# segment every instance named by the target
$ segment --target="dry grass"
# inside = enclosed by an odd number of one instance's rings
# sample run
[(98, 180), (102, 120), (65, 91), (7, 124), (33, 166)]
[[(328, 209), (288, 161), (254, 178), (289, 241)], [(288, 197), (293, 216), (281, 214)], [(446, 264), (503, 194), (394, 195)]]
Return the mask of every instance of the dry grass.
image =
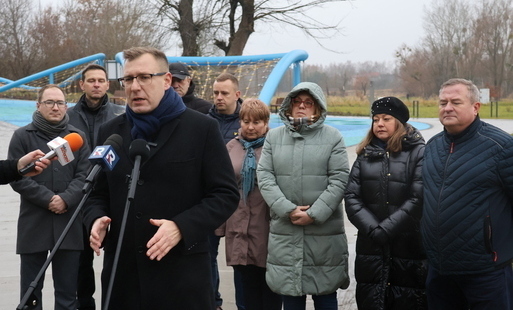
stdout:
[[(336, 96), (330, 96), (327, 98), (328, 104), (328, 113), (331, 115), (358, 116), (368, 116), (370, 113), (370, 103), (368, 99), (355, 96), (348, 96), (344, 97)], [(411, 117), (430, 118), (438, 118), (438, 99), (436, 98), (425, 99), (421, 98), (410, 98), (409, 99), (398, 97), (409, 107)], [(513, 100), (509, 99), (505, 99), (498, 102), (498, 108), (496, 103), (490, 104), (482, 104), (480, 111), (481, 117), (486, 118), (494, 117), (505, 119), (513, 119)]]

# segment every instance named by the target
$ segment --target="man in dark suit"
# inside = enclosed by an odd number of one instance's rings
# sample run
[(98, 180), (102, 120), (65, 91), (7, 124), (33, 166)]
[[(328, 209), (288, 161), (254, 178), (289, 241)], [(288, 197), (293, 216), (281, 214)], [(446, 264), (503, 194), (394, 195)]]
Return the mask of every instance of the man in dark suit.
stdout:
[(126, 114), (115, 118), (100, 127), (99, 142), (116, 133), (123, 137), (123, 145), (118, 155), (119, 161), (114, 170), (101, 175), (87, 204), (85, 212), (86, 222), (91, 228), (90, 243), (98, 255), (103, 244), (105, 252), (102, 285), (104, 299), (111, 273), (128, 191), (127, 175), (132, 173), (133, 163), (129, 155), (129, 148), (135, 138), (148, 141), (149, 153), (147, 160), (142, 164), (134, 198), (131, 202), (110, 302), (112, 309), (214, 309), (214, 299), (211, 285), (207, 235), (225, 221), (235, 210), (239, 197), (230, 160), (215, 120), (186, 108), (181, 98), (171, 87), (171, 76), (165, 54), (153, 48), (139, 47), (125, 50), (123, 54), (125, 59), (124, 77), (119, 80), (125, 88), (127, 100)]

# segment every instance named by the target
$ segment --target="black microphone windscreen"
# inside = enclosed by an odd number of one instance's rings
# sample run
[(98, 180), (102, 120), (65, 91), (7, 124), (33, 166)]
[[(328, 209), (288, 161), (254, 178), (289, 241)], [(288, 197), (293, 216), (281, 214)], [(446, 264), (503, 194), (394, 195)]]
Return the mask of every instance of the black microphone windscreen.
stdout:
[(141, 161), (144, 162), (149, 158), (150, 153), (150, 149), (146, 141), (142, 139), (137, 139), (133, 141), (132, 142), (129, 149), (129, 157), (131, 160), (135, 160), (136, 156), (141, 156)]
[(105, 141), (103, 145), (109, 145), (113, 147), (116, 153), (119, 153), (122, 148), (123, 140), (123, 138), (118, 134), (112, 134), (112, 135), (108, 137)]

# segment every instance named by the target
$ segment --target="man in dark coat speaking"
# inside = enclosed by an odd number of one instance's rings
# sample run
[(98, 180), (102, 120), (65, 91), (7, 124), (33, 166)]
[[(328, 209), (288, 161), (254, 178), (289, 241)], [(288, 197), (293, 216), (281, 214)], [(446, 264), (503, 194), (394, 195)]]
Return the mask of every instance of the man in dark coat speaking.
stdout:
[(100, 175), (85, 209), (86, 226), (91, 227), (90, 245), (99, 256), (102, 245), (105, 253), (102, 277), (102, 296), (104, 300), (112, 269), (129, 186), (127, 176), (131, 174), (134, 164), (129, 155), (129, 147), (134, 139), (147, 140), (149, 149), (148, 159), (140, 166), (140, 175), (134, 198), (131, 202), (109, 305), (111, 309), (214, 309), (214, 300), (210, 277), (210, 266), (207, 242), (207, 235), (224, 222), (235, 210), (239, 197), (230, 160), (215, 120), (186, 108), (181, 98), (171, 87), (171, 76), (165, 54), (157, 49), (146, 47), (136, 47), (124, 51), (124, 77), (119, 79), (126, 91), (127, 103), (126, 113), (102, 125), (98, 141), (103, 141), (113, 134), (119, 134), (123, 140), (118, 163), (113, 170)]

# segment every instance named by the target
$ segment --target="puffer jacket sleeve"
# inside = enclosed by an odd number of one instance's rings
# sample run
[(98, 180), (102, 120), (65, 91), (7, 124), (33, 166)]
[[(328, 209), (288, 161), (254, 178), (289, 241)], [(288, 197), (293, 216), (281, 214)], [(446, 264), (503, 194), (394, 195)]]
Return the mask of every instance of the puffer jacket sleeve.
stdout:
[(368, 236), (379, 226), (379, 220), (366, 206), (363, 201), (361, 194), (360, 169), (362, 155), (360, 155), (354, 163), (349, 176), (349, 179), (344, 198), (346, 211), (348, 218), (355, 227), (361, 232)]
[(379, 226), (386, 232), (388, 239), (392, 239), (399, 234), (407, 230), (415, 229), (414, 225), (419, 222), (422, 215), (423, 195), (423, 186), (421, 174), (424, 150), (424, 145), (420, 145), (412, 150), (409, 162), (410, 168), (407, 170), (411, 177), (410, 182), (410, 195), (398, 209), (388, 217), (381, 222)]
[(296, 205), (286, 198), (277, 183), (276, 176), (274, 172), (272, 141), (273, 140), (275, 131), (271, 130), (268, 133), (262, 149), (261, 157), (260, 158), (257, 169), (257, 175), (260, 191), (264, 199), (274, 214), (281, 218), (288, 218), (290, 213), (296, 208)]
[(338, 141), (334, 146), (327, 164), (327, 171), (328, 185), (318, 198), (307, 211), (307, 214), (314, 220), (314, 224), (323, 224), (340, 206), (348, 180), (349, 170), (348, 158), (344, 141), (341, 135)]

